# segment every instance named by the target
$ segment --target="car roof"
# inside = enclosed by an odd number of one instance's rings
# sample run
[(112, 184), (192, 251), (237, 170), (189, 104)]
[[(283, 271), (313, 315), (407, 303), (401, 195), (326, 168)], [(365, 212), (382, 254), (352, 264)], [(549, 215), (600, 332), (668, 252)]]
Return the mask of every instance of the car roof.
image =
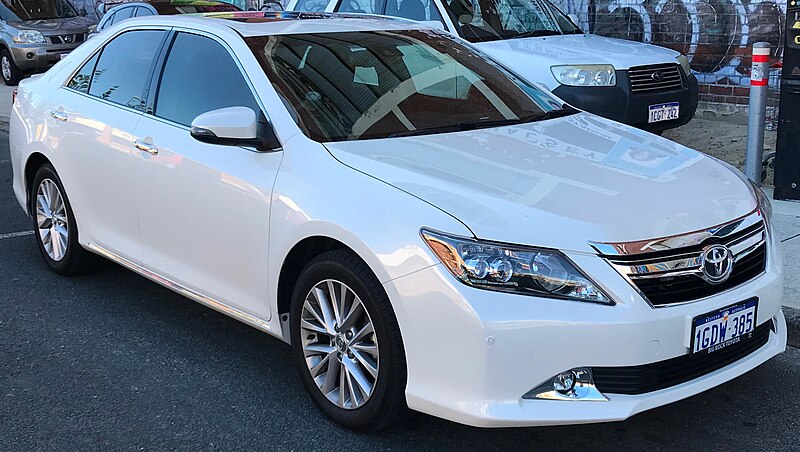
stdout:
[(283, 11), (279, 12), (259, 11), (243, 11), (241, 12), (230, 12), (191, 14), (168, 16), (151, 16), (126, 20), (128, 26), (151, 24), (180, 26), (202, 30), (222, 27), (232, 29), (244, 37), (285, 34), (326, 33), (354, 31), (369, 31), (423, 29), (429, 28), (422, 24), (408, 20), (374, 15), (354, 14), (299, 12)]

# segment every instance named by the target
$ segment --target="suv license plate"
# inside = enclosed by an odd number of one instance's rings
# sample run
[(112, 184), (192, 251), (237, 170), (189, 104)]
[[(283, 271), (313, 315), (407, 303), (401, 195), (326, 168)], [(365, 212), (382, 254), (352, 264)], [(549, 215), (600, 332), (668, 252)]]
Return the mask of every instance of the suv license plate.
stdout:
[(711, 353), (737, 343), (743, 339), (752, 336), (755, 327), (758, 299), (755, 298), (695, 317), (693, 321), (692, 336), (692, 353)]
[(669, 103), (652, 105), (649, 106), (649, 114), (648, 123), (652, 123), (664, 121), (674, 120), (679, 118), (679, 110), (680, 112), (679, 102), (673, 102)]

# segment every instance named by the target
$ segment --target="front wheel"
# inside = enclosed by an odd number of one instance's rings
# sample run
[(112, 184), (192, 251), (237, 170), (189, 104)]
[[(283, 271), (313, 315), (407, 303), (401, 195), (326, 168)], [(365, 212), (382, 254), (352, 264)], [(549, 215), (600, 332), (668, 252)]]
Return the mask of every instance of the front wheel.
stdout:
[(332, 420), (346, 427), (360, 431), (373, 431), (382, 429), (394, 423), (405, 410), (406, 362), (398, 324), (387, 296), (381, 284), (365, 263), (351, 251), (336, 250), (325, 253), (312, 261), (302, 272), (294, 290), (291, 309), (291, 324), (293, 359), (306, 389), (317, 407)]
[(21, 68), (18, 67), (14, 61), (10, 53), (7, 49), (3, 49), (0, 53), (0, 73), (5, 84), (11, 86), (17, 85), (19, 82), (25, 75)]

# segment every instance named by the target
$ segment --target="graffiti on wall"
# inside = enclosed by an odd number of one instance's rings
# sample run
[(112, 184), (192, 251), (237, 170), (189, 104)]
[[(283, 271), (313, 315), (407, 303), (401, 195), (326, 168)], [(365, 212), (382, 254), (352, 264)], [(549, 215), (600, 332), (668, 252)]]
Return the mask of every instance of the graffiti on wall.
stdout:
[(769, 41), (773, 47), (773, 56), (780, 57), (782, 53), (787, 0), (685, 0), (560, 0), (561, 6), (566, 12), (578, 15), (583, 29), (598, 34), (628, 39), (670, 47), (689, 56), (700, 83), (712, 84), (721, 83), (748, 85), (750, 67), (749, 48), (754, 42)]

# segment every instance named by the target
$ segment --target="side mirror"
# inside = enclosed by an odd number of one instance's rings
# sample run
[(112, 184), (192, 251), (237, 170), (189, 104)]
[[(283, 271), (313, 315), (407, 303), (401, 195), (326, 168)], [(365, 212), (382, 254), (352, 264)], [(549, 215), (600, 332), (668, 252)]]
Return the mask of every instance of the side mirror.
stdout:
[(247, 107), (228, 107), (201, 114), (192, 121), (190, 135), (198, 141), (213, 144), (235, 146), (253, 146), (260, 150), (272, 150), (280, 148), (280, 144), (269, 124), (259, 124), (256, 112)]

